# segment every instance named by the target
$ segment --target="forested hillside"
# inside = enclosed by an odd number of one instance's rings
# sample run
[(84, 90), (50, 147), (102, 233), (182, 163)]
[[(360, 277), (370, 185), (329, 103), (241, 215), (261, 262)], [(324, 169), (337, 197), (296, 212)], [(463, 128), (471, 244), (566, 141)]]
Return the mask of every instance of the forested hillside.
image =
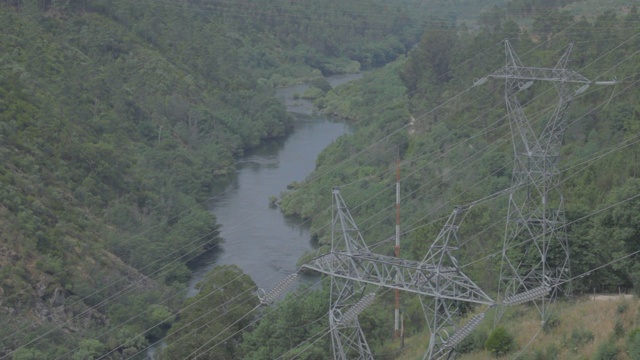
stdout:
[[(604, 204), (617, 202), (633, 194), (638, 170), (637, 156), (638, 116), (636, 82), (638, 78), (638, 61), (634, 58), (639, 37), (627, 34), (638, 34), (638, 14), (634, 11), (627, 15), (603, 14), (592, 22), (578, 19), (563, 23), (564, 28), (558, 33), (542, 32), (547, 17), (537, 17), (532, 29), (521, 30), (514, 21), (505, 20), (496, 28), (485, 28), (478, 33), (445, 28), (427, 30), (419, 46), (406, 57), (359, 81), (331, 91), (315, 102), (325, 111), (351, 119), (358, 129), (354, 135), (344, 137), (320, 154), (316, 171), (305, 184), (293, 184), (294, 190), (284, 197), (282, 205), (286, 212), (313, 219), (317, 235), (326, 243), (325, 233), (330, 197), (326, 194), (331, 185), (342, 186), (345, 199), (363, 223), (362, 230), (373, 235), (372, 243), (393, 236), (395, 163), (399, 153), (403, 175), (402, 186), (404, 195), (403, 216), (408, 237), (406, 251), (417, 257), (426, 249), (417, 244), (428, 224), (457, 204), (464, 204), (510, 186), (513, 154), (501, 83), (493, 81), (483, 86), (473, 86), (474, 81), (500, 68), (504, 61), (503, 39), (510, 39), (527, 65), (552, 67), (569, 43), (574, 42), (571, 65), (587, 77), (596, 80), (619, 79), (615, 86), (592, 86), (587, 93), (572, 101), (559, 167), (564, 170), (563, 190), (570, 222), (587, 215)], [(570, 237), (576, 238), (575, 271), (597, 262), (578, 256), (586, 241), (610, 248), (635, 239), (634, 230), (613, 243), (610, 237), (594, 233), (602, 230), (605, 218), (617, 217), (609, 213), (601, 218), (595, 214), (571, 227)], [(531, 105), (527, 108), (539, 124), (555, 99), (547, 88), (526, 93)], [(631, 279), (619, 273), (616, 280), (598, 281), (593, 278), (583, 278), (577, 287), (595, 282), (606, 288), (633, 287)], [(499, 226), (495, 234), (486, 236), (486, 248), (494, 248), (493, 239), (502, 237)], [(484, 224), (471, 221), (469, 233), (477, 232)], [(628, 203), (613, 212), (633, 212)], [(591, 233), (578, 235), (573, 231), (586, 231), (593, 228)], [(554, 14), (572, 19), (569, 13)], [(590, 276), (604, 276), (605, 271)]]
[(348, 7), (334, 0), (316, 1), (311, 5), (286, 1), (164, 1), (138, 2), (113, 0), (31, 1), (9, 0), (0, 2), (0, 142), (0, 328), (0, 357), (24, 359), (144, 357), (144, 350), (150, 341), (164, 336), (182, 303), (192, 261), (221, 244), (215, 219), (203, 205), (213, 185), (235, 169), (235, 159), (264, 140), (288, 134), (292, 120), (274, 94), (275, 86), (312, 80), (324, 74), (351, 72), (384, 64), (404, 53), (416, 42), (422, 29), (417, 13), (407, 11), (407, 3), (383, 4), (369, 0), (352, 1)]
[[(69, 0), (40, 1), (0, 0), (0, 253), (0, 359), (51, 359), (144, 358), (149, 345), (166, 337), (167, 348), (157, 356), (164, 359), (192, 357), (265, 359), (284, 358), (326, 359), (329, 355), (326, 289), (302, 288), (288, 295), (278, 306), (256, 311), (255, 283), (234, 266), (217, 267), (197, 286), (202, 292), (185, 302), (186, 285), (196, 260), (222, 243), (217, 222), (204, 205), (213, 187), (235, 171), (235, 159), (265, 140), (287, 135), (294, 121), (274, 95), (274, 87), (306, 82), (318, 85), (311, 93), (321, 110), (353, 123), (356, 131), (339, 139), (319, 156), (316, 171), (303, 183), (294, 183), (280, 204), (284, 212), (312, 220), (312, 231), (326, 250), (330, 220), (330, 188), (338, 185), (367, 240), (378, 252), (392, 254), (390, 239), (394, 233), (394, 190), (396, 158), (401, 159), (403, 256), (420, 260), (453, 205), (468, 203), (510, 186), (513, 154), (501, 83), (495, 80), (476, 88), (473, 82), (504, 65), (504, 38), (509, 39), (528, 66), (552, 66), (569, 42), (575, 42), (570, 65), (593, 80), (618, 80), (615, 86), (591, 88), (573, 101), (560, 162), (572, 256), (571, 273), (583, 275), (574, 282), (576, 292), (637, 290), (640, 285), (640, 267), (633, 256), (597, 271), (586, 272), (639, 250), (638, 151), (640, 128), (637, 83), (639, 79), (640, 18), (635, 7), (578, 18), (556, 6), (577, 10), (581, 2), (525, 0), (504, 1), (322, 0), (199, 0), (179, 1)], [(467, 216), (459, 237), (466, 240), (458, 258), (483, 288), (495, 290), (498, 267), (491, 255), (502, 248), (506, 202), (497, 200), (474, 208)], [(359, 319), (373, 349), (381, 357), (392, 358), (399, 353), (390, 338), (392, 293), (384, 293)], [(532, 88), (521, 94), (531, 117), (542, 123), (553, 99), (547, 88)], [(416, 298), (406, 297), (402, 304), (408, 334), (424, 329), (422, 309)], [(336, 89), (325, 88), (321, 75), (355, 72), (372, 69), (361, 81)]]
[[(473, 86), (478, 80), (503, 66), (505, 61), (504, 39), (508, 39), (526, 66), (553, 67), (569, 44), (573, 43), (569, 66), (593, 81), (618, 79), (615, 85), (591, 87), (571, 102), (559, 165), (571, 255), (574, 294), (597, 292), (639, 291), (640, 287), (637, 254), (640, 249), (638, 213), (640, 202), (637, 159), (640, 139), (639, 75), (640, 18), (636, 7), (617, 8), (617, 12), (591, 13), (589, 19), (573, 16), (569, 11), (554, 9), (552, 3), (523, 22), (513, 6), (535, 2), (511, 2), (507, 9), (497, 8), (479, 22), (480, 31), (448, 26), (427, 29), (419, 45), (408, 56), (364, 77), (361, 81), (332, 90), (315, 102), (324, 111), (352, 121), (357, 130), (353, 135), (342, 137), (319, 156), (316, 171), (303, 183), (292, 184), (292, 190), (284, 195), (281, 206), (284, 212), (310, 219), (314, 233), (323, 245), (330, 243), (331, 188), (338, 185), (366, 241), (379, 253), (392, 255), (395, 229), (395, 166), (399, 156), (402, 176), (402, 256), (421, 261), (454, 206), (468, 204), (509, 187), (512, 181), (513, 145), (504, 100), (504, 83), (493, 79), (481, 86)], [(497, 290), (508, 200), (503, 197), (476, 206), (467, 213), (458, 233), (462, 246), (457, 255), (466, 272), (484, 289)], [(521, 99), (535, 129), (540, 128), (551, 113), (556, 100), (552, 86), (522, 90)], [(421, 327), (421, 308), (415, 297), (407, 296), (402, 304), (409, 334)], [(382, 315), (379, 308), (370, 313), (386, 319), (390, 338), (392, 297), (382, 297), (377, 303), (387, 305), (387, 315)], [(373, 350), (386, 354), (392, 347), (378, 342), (378, 329), (371, 326)], [(482, 348), (485, 340), (466, 350)], [(325, 245), (318, 253), (329, 250)]]

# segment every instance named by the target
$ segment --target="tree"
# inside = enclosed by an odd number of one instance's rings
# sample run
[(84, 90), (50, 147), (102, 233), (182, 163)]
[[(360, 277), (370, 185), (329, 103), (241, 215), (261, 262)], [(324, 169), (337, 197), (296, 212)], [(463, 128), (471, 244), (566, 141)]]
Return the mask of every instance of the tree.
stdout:
[(503, 356), (513, 349), (515, 345), (514, 337), (503, 327), (496, 327), (490, 334), (485, 343), (485, 349), (489, 351), (497, 357)]
[(269, 360), (278, 358), (289, 359), (295, 358), (312, 360), (330, 358), (328, 337), (323, 338), (308, 348), (308, 339), (313, 338), (325, 333), (328, 325), (327, 308), (326, 303), (328, 295), (327, 291), (310, 291), (306, 287), (291, 293), (280, 303), (264, 317), (252, 332), (244, 334), (244, 340), (242, 344), (242, 358), (250, 360)]
[(428, 79), (436, 83), (446, 83), (450, 78), (449, 70), (452, 51), (457, 37), (454, 29), (440, 28), (442, 29), (432, 29), (426, 32), (417, 48), (410, 53), (409, 58), (401, 74), (401, 78), (409, 90), (413, 92)]
[(105, 348), (104, 344), (97, 340), (93, 339), (85, 339), (80, 342), (79, 348), (74, 354), (72, 358), (74, 360), (91, 360), (99, 358)]
[(234, 359), (239, 357), (237, 347), (242, 338), (242, 330), (253, 321), (251, 313), (258, 304), (258, 299), (254, 292), (256, 288), (255, 283), (235, 265), (222, 265), (212, 269), (196, 287), (200, 292), (195, 296), (187, 300), (178, 315), (179, 320), (173, 324), (166, 338), (167, 346), (160, 355), (162, 359), (190, 359), (197, 355), (213, 359)]

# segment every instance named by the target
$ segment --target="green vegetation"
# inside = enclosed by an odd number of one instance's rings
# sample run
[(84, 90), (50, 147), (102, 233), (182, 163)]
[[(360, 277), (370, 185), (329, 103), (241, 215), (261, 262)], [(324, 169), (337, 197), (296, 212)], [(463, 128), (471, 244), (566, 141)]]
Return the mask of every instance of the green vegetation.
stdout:
[[(559, 326), (547, 332), (540, 331), (540, 323), (536, 315), (536, 310), (530, 305), (508, 314), (508, 318), (501, 321), (501, 325), (514, 337), (514, 342), (520, 346), (503, 358), (515, 357), (530, 360), (597, 359), (611, 359), (611, 356), (617, 356), (617, 359), (635, 359), (633, 343), (635, 324), (638, 320), (638, 299), (629, 299), (615, 295), (604, 298), (596, 298), (589, 296), (580, 297), (568, 302), (560, 302), (557, 306), (557, 312), (561, 321)], [(460, 360), (486, 360), (495, 359), (495, 355), (486, 349), (478, 349), (460, 356)], [(616, 338), (613, 333), (616, 322), (620, 322), (627, 336)], [(629, 311), (622, 315), (616, 316), (616, 307), (623, 302), (630, 305)], [(484, 324), (480, 325), (481, 330), (491, 329), (492, 324)], [(417, 357), (401, 356), (399, 360), (411, 360)], [(410, 337), (407, 342), (413, 341)]]
[(637, 328), (629, 331), (628, 338), (626, 344), (626, 348), (631, 359), (640, 358), (640, 329)]
[(592, 341), (593, 341), (594, 337), (593, 333), (589, 330), (585, 329), (576, 328), (572, 330), (568, 346), (573, 350), (577, 350), (584, 345)]
[(490, 333), (485, 343), (485, 349), (490, 352), (497, 357), (503, 356), (514, 349), (515, 345), (513, 336), (503, 327), (497, 327)]
[[(478, 330), (476, 329), (468, 336), (462, 340), (460, 344), (456, 348), (456, 352), (461, 354), (465, 354), (483, 350), (488, 339), (488, 334), (483, 330)], [(513, 338), (511, 341), (513, 342)]]
[(179, 315), (179, 320), (174, 323), (165, 340), (168, 345), (161, 353), (159, 358), (166, 359), (185, 359), (198, 349), (197, 354), (209, 358), (230, 359), (239, 357), (236, 353), (237, 344), (242, 338), (241, 330), (250, 324), (253, 319), (245, 314), (258, 305), (258, 299), (255, 295), (255, 285), (248, 275), (242, 273), (240, 269), (233, 265), (220, 265), (213, 270), (195, 287), (201, 291), (186, 301)]
[(594, 355), (593, 360), (616, 360), (619, 352), (619, 349), (613, 343), (609, 341), (604, 341), (598, 348)]
[[(542, 16), (535, 15), (528, 27), (522, 29), (509, 12), (496, 10), (494, 22), (479, 22), (479, 32), (449, 25), (427, 29), (419, 45), (405, 57), (366, 76), (361, 80), (329, 91), (315, 102), (326, 113), (339, 115), (354, 123), (355, 134), (340, 138), (319, 156), (316, 169), (306, 182), (296, 184), (282, 196), (281, 208), (288, 214), (294, 214), (311, 220), (313, 233), (325, 246), (331, 241), (328, 231), (331, 186), (338, 186), (365, 239), (379, 253), (392, 254), (395, 215), (394, 200), (395, 162), (399, 154), (402, 168), (402, 255), (420, 261), (442, 226), (441, 217), (449, 213), (455, 205), (468, 203), (510, 186), (513, 154), (501, 83), (493, 80), (481, 87), (472, 87), (474, 80), (494, 71), (504, 65), (503, 39), (508, 38), (527, 66), (553, 66), (569, 42), (574, 42), (571, 66), (589, 78), (601, 80), (616, 78), (621, 82), (611, 87), (593, 87), (573, 101), (569, 110), (569, 127), (565, 133), (559, 165), (571, 246), (571, 273), (580, 276), (573, 283), (574, 293), (638, 291), (638, 256), (627, 257), (597, 271), (590, 270), (638, 250), (637, 244), (640, 183), (637, 166), (640, 109), (637, 104), (640, 97), (635, 85), (638, 78), (637, 41), (627, 35), (640, 33), (637, 8), (631, 8), (624, 14), (605, 12), (590, 19), (573, 18), (570, 12), (549, 10)], [(474, 206), (468, 213), (457, 234), (463, 246), (457, 254), (467, 273), (484, 289), (496, 291), (499, 263), (491, 254), (501, 251), (507, 202), (500, 199)], [(524, 112), (541, 128), (555, 98), (552, 89), (541, 87), (522, 92), (522, 100), (529, 101)], [(576, 347), (584, 347), (603, 338), (577, 331), (570, 342)], [(573, 334), (561, 315), (555, 315), (556, 322), (542, 333), (558, 334), (557, 329), (564, 328), (567, 339)], [(560, 357), (564, 344), (535, 349), (548, 358)], [(419, 307), (411, 308), (407, 300), (402, 301), (407, 318), (420, 317)], [(628, 325), (621, 323), (610, 331), (621, 340)], [(387, 313), (393, 312), (389, 301)]]
[[(499, 28), (486, 28), (478, 33), (436, 29), (427, 31), (419, 46), (409, 56), (366, 76), (360, 81), (330, 91), (315, 103), (328, 113), (338, 114), (354, 122), (356, 132), (337, 141), (319, 155), (317, 168), (306, 183), (297, 184), (281, 198), (284, 212), (313, 220), (312, 228), (324, 244), (330, 241), (323, 227), (327, 222), (330, 197), (326, 195), (332, 186), (339, 186), (366, 239), (372, 244), (389, 238), (393, 235), (395, 162), (398, 153), (402, 161), (403, 221), (407, 234), (404, 238), (403, 253), (417, 259), (425, 254), (427, 242), (422, 239), (435, 235), (441, 225), (435, 220), (458, 204), (464, 204), (508, 187), (511, 181), (511, 148), (502, 95), (499, 82), (468, 90), (474, 79), (499, 68), (503, 60), (499, 39), (510, 38), (522, 55), (535, 45), (531, 38), (547, 37), (548, 33), (522, 31), (512, 22), (503, 20)], [(592, 23), (577, 19), (574, 25), (581, 31), (557, 35), (552, 42), (538, 45), (539, 50), (522, 58), (526, 63), (553, 64), (569, 40), (580, 40), (583, 45), (574, 47), (572, 65), (591, 78), (608, 79), (614, 76), (623, 81), (615, 87), (595, 88), (573, 102), (570, 109), (570, 126), (565, 135), (560, 165), (572, 250), (572, 272), (577, 275), (638, 248), (633, 240), (640, 228), (637, 222), (639, 185), (635, 160), (638, 150), (638, 94), (631, 85), (637, 77), (637, 62), (633, 60), (634, 45), (624, 41), (624, 34), (640, 30), (634, 12), (615, 21), (617, 15), (606, 13)], [(482, 230), (483, 236), (467, 244), (459, 255), (463, 264), (501, 247), (502, 228), (490, 225), (501, 218), (489, 215), (506, 213), (506, 202), (493, 202), (474, 207), (468, 214), (460, 234), (465, 239)], [(616, 291), (620, 288), (632, 289), (637, 278), (634, 258), (628, 258), (600, 271), (586, 274), (575, 283), (576, 291)], [(553, 100), (543, 88), (525, 96), (540, 97), (525, 110), (532, 114), (544, 111)], [(484, 285), (492, 288), (496, 268), (482, 265), (468, 269)], [(445, 43), (451, 47), (441, 58), (434, 55)], [(620, 41), (612, 43), (598, 31), (609, 23), (607, 38)], [(596, 209), (619, 204), (607, 212), (593, 214)], [(484, 61), (467, 61), (475, 56)], [(600, 160), (605, 149), (612, 149)], [(628, 146), (615, 147), (622, 142)]]
[(273, 309), (267, 309), (264, 316), (251, 333), (245, 333), (241, 348), (243, 354), (242, 359), (261, 360), (275, 359), (281, 356), (285, 359), (299, 358), (306, 359), (320, 359), (328, 357), (331, 339), (327, 336), (312, 344), (307, 343), (307, 339), (315, 339), (326, 334), (328, 326), (327, 307), (328, 291), (311, 291), (307, 288), (302, 288), (287, 295), (285, 299)]
[(292, 127), (292, 119), (274, 96), (274, 86), (313, 81), (319, 90), (328, 91), (320, 75), (355, 71), (381, 65), (406, 52), (422, 33), (418, 13), (407, 11), (407, 4), (383, 5), (371, 0), (357, 0), (349, 8), (334, 0), (317, 1), (310, 6), (290, 1), (212, 2), (193, 1), (140, 3), (122, 0), (70, 1), (42, 1), (0, 0), (0, 136), (0, 304), (0, 355), (18, 358), (89, 358), (104, 354), (141, 358), (148, 343), (165, 335), (184, 301), (181, 291), (192, 274), (190, 268), (200, 256), (221, 244), (216, 220), (203, 205), (215, 184), (234, 171), (235, 159), (264, 140), (286, 135)]
[[(329, 243), (330, 189), (338, 184), (367, 240), (379, 253), (393, 253), (387, 241), (393, 235), (395, 163), (400, 156), (403, 176), (403, 256), (420, 260), (442, 225), (441, 217), (453, 208), (506, 188), (511, 183), (511, 148), (500, 83), (470, 89), (474, 79), (498, 69), (504, 61), (500, 41), (508, 37), (527, 64), (551, 66), (569, 41), (575, 42), (571, 66), (592, 79), (619, 78), (620, 84), (608, 89), (591, 89), (573, 102), (560, 165), (572, 255), (572, 273), (583, 275), (573, 284), (576, 292), (640, 290), (640, 266), (633, 256), (593, 273), (588, 270), (640, 249), (636, 238), (640, 232), (639, 127), (638, 62), (634, 59), (640, 40), (637, 8), (573, 18), (573, 12), (553, 10), (557, 5), (576, 10), (577, 1), (516, 1), (479, 11), (487, 2), (466, 0), (423, 2), (407, 0), (391, 3), (372, 0), (302, 2), (285, 0), (148, 2), (118, 0), (42, 1), (1, 0), (0, 7), (0, 171), (0, 341), (0, 355), (20, 359), (143, 358), (147, 346), (168, 334), (164, 358), (181, 358), (203, 346), (208, 357), (262, 359), (280, 357), (327, 358), (330, 340), (326, 336), (326, 290), (293, 292), (275, 310), (255, 310), (254, 283), (235, 266), (217, 268), (200, 284), (201, 294), (185, 302), (182, 292), (196, 260), (221, 244), (216, 221), (203, 205), (213, 186), (234, 171), (234, 159), (267, 139), (287, 135), (292, 120), (275, 96), (272, 88), (306, 81), (313, 86), (301, 97), (312, 98), (322, 111), (352, 121), (356, 132), (337, 140), (319, 156), (315, 173), (280, 198), (284, 212), (312, 220), (312, 230), (323, 246)], [(555, 358), (569, 347), (603, 358), (638, 352), (638, 339), (629, 320), (636, 306), (610, 314), (606, 337), (562, 317), (540, 335), (564, 340), (535, 348), (540, 357)], [(498, 265), (485, 257), (500, 249), (503, 227), (495, 225), (496, 215), (505, 213), (506, 202), (494, 201), (469, 210), (458, 236), (467, 241), (458, 256), (468, 274), (484, 289), (495, 290)], [(384, 357), (394, 356), (395, 347), (388, 342), (392, 297), (389, 292), (360, 316), (372, 350)], [(508, 350), (506, 343), (524, 344), (528, 339), (509, 339), (483, 328), (459, 346), (472, 357), (486, 349), (497, 354)], [(424, 327), (419, 299), (407, 296), (402, 299), (407, 334), (419, 336)], [(552, 97), (542, 88), (522, 92), (530, 116), (547, 112)], [(333, 89), (320, 76), (375, 68), (360, 81)], [(481, 14), (475, 22), (455, 11), (462, 9)]]

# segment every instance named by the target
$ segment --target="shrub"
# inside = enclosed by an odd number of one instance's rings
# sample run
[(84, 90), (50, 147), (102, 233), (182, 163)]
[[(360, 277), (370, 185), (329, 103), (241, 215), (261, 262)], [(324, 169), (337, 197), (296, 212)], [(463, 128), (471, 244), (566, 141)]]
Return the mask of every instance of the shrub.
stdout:
[(303, 98), (308, 99), (316, 99), (322, 97), (324, 93), (322, 90), (312, 86), (307, 89), (302, 96)]
[(323, 93), (327, 92), (333, 89), (332, 88), (332, 87), (328, 81), (323, 77), (317, 77), (310, 82), (310, 86), (320, 89)]
[(543, 350), (541, 349), (536, 349), (533, 353), (531, 358), (534, 360), (547, 360)]
[(38, 350), (37, 349), (21, 348), (14, 352), (13, 357), (14, 360), (42, 360), (47, 359), (46, 355)]
[(544, 320), (543, 327), (543, 331), (546, 333), (559, 326), (561, 321), (555, 313), (550, 313), (549, 316), (545, 322)]
[(593, 360), (616, 360), (619, 350), (616, 346), (614, 342), (608, 341), (601, 344), (598, 348), (594, 356)]
[(629, 304), (625, 301), (622, 302), (617, 305), (616, 313), (621, 315), (621, 314), (625, 313), (628, 309)]
[(95, 339), (85, 339), (80, 342), (78, 350), (74, 354), (72, 358), (74, 360), (79, 360), (98, 359), (106, 347), (99, 341)]
[(515, 348), (515, 342), (513, 336), (503, 327), (498, 327), (493, 330), (487, 339), (485, 343), (485, 349), (489, 351), (494, 355), (498, 357), (504, 355), (510, 351)]
[(627, 351), (631, 359), (640, 359), (640, 328), (636, 328), (630, 332), (627, 342)]
[(488, 337), (486, 332), (481, 330), (475, 330), (468, 336), (461, 341), (456, 347), (456, 352), (463, 354), (469, 353), (474, 351), (483, 349)]
[(594, 337), (593, 333), (587, 329), (575, 328), (572, 331), (571, 336), (569, 340), (569, 346), (570, 350), (575, 350), (579, 348), (585, 344), (593, 341)]
[(614, 325), (613, 332), (615, 338), (619, 338), (623, 336), (624, 334), (624, 328), (620, 319), (617, 319)]
[(554, 360), (558, 359), (560, 355), (560, 351), (559, 347), (555, 344), (551, 343), (549, 346), (546, 350), (546, 355), (545, 360)]

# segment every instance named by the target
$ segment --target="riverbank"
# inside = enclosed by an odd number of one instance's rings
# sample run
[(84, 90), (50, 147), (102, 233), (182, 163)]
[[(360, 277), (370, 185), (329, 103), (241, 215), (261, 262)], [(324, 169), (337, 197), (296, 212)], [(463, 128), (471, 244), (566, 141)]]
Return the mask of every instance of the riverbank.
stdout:
[[(278, 209), (269, 206), (269, 198), (284, 192), (290, 183), (303, 181), (315, 168), (315, 162), (319, 153), (340, 136), (349, 132), (349, 126), (316, 112), (311, 102), (303, 99), (297, 99), (295, 95), (304, 92), (308, 85), (297, 85), (276, 90), (277, 96), (285, 105), (294, 118), (293, 129), (288, 136), (268, 141), (250, 151), (236, 162), (236, 171), (225, 184), (214, 189), (208, 207), (221, 225), (220, 236), (226, 241), (199, 261), (200, 265), (194, 272), (189, 284), (188, 297), (196, 294), (195, 284), (208, 272), (217, 265), (236, 264), (255, 281), (259, 287), (269, 289), (277, 284), (284, 276), (297, 271), (296, 261), (306, 252), (315, 248), (317, 244), (311, 239), (308, 222), (291, 216), (285, 216)], [(359, 78), (361, 74), (331, 76), (326, 80), (334, 87)]]

